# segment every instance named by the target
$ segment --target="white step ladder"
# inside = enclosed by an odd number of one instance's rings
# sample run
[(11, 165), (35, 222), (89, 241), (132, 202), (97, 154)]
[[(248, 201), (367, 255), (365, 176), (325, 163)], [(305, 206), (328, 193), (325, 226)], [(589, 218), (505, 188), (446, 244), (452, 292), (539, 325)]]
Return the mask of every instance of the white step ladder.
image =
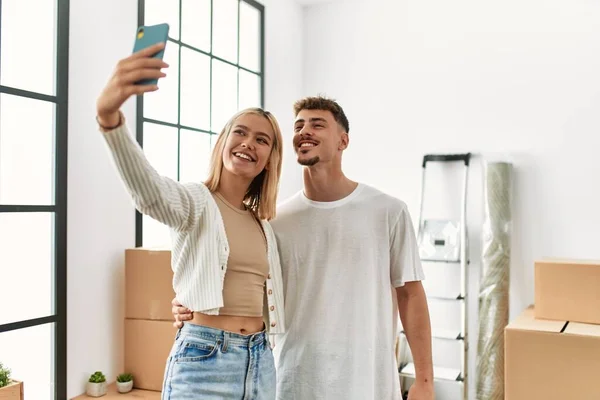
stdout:
[[(458, 288), (445, 288), (445, 295), (438, 297), (428, 295), (428, 300), (430, 304), (438, 303), (447, 306), (456, 306), (460, 308), (461, 319), (458, 325), (459, 329), (436, 329), (432, 320), (432, 326), (433, 348), (451, 345), (447, 341), (460, 345), (460, 369), (455, 369), (434, 365), (434, 384), (436, 388), (444, 382), (460, 386), (459, 390), (452, 390), (452, 400), (468, 400), (468, 394), (467, 380), (468, 374), (468, 327), (467, 290), (468, 276), (467, 267), (469, 263), (468, 256), (468, 243), (466, 215), (467, 211), (467, 189), (468, 175), (471, 153), (464, 154), (431, 154), (423, 156), (422, 171), (421, 193), (419, 203), (418, 239), (420, 256), (422, 263), (433, 264), (440, 268), (460, 267), (460, 282)], [(460, 220), (425, 219), (423, 209), (425, 194), (426, 168), (427, 164), (432, 162), (447, 163), (463, 162), (464, 169)], [(399, 364), (399, 373), (404, 396), (406, 400), (409, 387), (407, 383), (415, 377), (415, 366), (411, 361), (410, 350), (403, 332), (401, 330), (399, 340), (400, 345)], [(433, 281), (436, 277), (428, 274), (425, 279)]]

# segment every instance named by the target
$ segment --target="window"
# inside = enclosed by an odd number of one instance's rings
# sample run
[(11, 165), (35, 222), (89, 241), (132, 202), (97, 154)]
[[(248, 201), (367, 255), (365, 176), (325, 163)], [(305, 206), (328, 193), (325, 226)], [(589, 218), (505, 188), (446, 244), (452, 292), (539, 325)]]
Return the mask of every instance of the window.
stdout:
[[(207, 177), (210, 153), (218, 135), (228, 119), (238, 110), (253, 106), (262, 107), (264, 102), (264, 7), (255, 1), (247, 0), (139, 0), (139, 25), (153, 25), (166, 22), (170, 25), (169, 38), (163, 59), (170, 65), (165, 71), (168, 76), (159, 81), (159, 91), (138, 97), (137, 110), (137, 139), (144, 149), (147, 157), (160, 174), (181, 181), (202, 181)], [(136, 246), (151, 246), (168, 245), (170, 242), (168, 228), (136, 211)]]
[(25, 399), (66, 399), (66, 266), (67, 126), (69, 0), (0, 0), (0, 305), (0, 362), (12, 370), (12, 379), (24, 382)]

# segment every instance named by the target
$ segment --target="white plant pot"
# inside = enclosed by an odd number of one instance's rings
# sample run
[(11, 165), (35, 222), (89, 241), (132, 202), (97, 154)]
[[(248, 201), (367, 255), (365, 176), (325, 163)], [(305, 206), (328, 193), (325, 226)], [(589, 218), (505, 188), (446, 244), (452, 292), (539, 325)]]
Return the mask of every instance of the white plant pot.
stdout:
[(87, 382), (86, 393), (88, 396), (95, 397), (99, 397), (104, 396), (107, 392), (107, 387), (106, 382), (96, 383), (91, 382)]
[(116, 382), (117, 384), (117, 389), (119, 393), (126, 393), (131, 391), (133, 387), (133, 381), (129, 381), (127, 382)]

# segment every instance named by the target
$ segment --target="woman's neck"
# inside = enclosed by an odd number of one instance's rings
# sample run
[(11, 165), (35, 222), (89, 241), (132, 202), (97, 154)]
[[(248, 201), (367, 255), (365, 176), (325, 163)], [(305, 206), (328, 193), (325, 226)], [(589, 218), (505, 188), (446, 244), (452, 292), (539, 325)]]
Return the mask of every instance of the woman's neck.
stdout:
[(243, 201), (251, 182), (246, 179), (231, 174), (224, 170), (222, 174), (220, 182), (217, 191), (219, 193), (232, 205), (240, 209), (244, 210), (245, 208)]

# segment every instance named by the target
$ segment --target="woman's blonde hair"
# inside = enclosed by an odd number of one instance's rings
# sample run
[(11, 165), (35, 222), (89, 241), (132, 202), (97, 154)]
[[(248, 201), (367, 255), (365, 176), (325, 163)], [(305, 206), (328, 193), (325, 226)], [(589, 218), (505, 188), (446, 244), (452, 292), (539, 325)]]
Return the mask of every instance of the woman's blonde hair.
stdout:
[(226, 141), (231, 132), (234, 123), (239, 117), (250, 114), (261, 116), (267, 119), (271, 125), (274, 133), (274, 138), (272, 145), (271, 152), (265, 168), (251, 183), (244, 198), (244, 204), (257, 215), (259, 219), (272, 220), (276, 215), (276, 207), (279, 182), (282, 166), (283, 149), (282, 146), (283, 139), (279, 125), (276, 119), (271, 113), (260, 108), (248, 108), (238, 112), (230, 118), (220, 133), (212, 153), (208, 177), (205, 183), (208, 188), (211, 192), (215, 192), (219, 188), (223, 164), (223, 153)]

